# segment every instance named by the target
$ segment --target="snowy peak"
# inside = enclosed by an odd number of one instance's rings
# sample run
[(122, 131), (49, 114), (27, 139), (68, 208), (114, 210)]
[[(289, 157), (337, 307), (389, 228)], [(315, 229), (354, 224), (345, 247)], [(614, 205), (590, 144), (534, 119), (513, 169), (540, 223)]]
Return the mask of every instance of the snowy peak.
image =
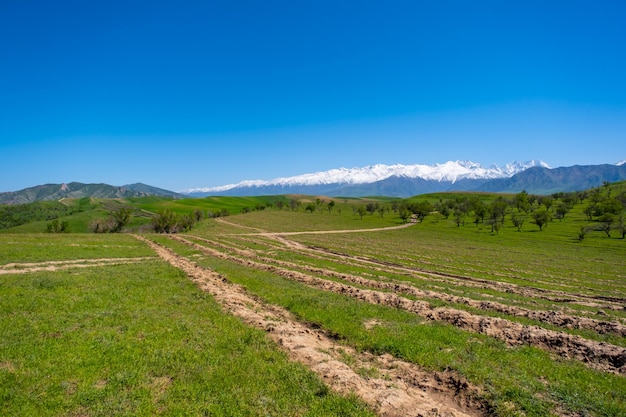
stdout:
[(454, 182), (464, 179), (485, 179), (508, 178), (531, 167), (538, 166), (550, 168), (545, 162), (535, 160), (524, 162), (513, 162), (503, 166), (493, 165), (487, 168), (471, 161), (449, 161), (443, 164), (425, 165), (416, 164), (412, 165), (390, 165), (378, 164), (364, 167), (348, 168), (340, 168), (290, 177), (278, 178), (269, 181), (259, 180), (247, 180), (239, 183), (209, 188), (197, 188), (180, 191), (184, 194), (205, 193), (219, 193), (239, 188), (258, 187), (279, 187), (312, 186), (336, 184), (372, 184), (393, 177), (401, 177), (415, 179), (420, 178), (425, 180), (443, 182)]

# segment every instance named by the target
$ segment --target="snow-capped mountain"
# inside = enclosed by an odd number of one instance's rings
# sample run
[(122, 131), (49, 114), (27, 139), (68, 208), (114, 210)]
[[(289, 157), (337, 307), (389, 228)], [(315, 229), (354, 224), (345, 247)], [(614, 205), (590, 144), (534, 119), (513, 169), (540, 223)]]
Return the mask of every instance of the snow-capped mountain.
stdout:
[(503, 166), (493, 165), (486, 168), (477, 163), (469, 161), (449, 161), (443, 164), (425, 165), (418, 164), (410, 165), (388, 165), (378, 164), (364, 167), (331, 169), (331, 170), (269, 180), (249, 180), (238, 183), (209, 188), (197, 188), (181, 191), (182, 194), (197, 196), (210, 195), (245, 195), (302, 193), (350, 196), (381, 194), (393, 196), (408, 196), (425, 192), (442, 191), (452, 189), (467, 190), (470, 183), (476, 187), (489, 180), (501, 178), (508, 178), (531, 167), (550, 168), (546, 163), (538, 160), (532, 160), (525, 162), (513, 162)]

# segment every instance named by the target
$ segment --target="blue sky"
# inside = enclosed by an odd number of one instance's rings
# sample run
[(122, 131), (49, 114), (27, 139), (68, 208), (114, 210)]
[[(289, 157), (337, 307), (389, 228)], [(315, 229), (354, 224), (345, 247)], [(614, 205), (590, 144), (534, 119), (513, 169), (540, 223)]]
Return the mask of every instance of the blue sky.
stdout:
[(12, 191), (44, 183), (101, 182), (117, 185), (140, 182), (176, 191), (186, 188), (222, 185), (248, 179), (268, 179), (336, 168), (383, 164), (430, 164), (460, 159), (487, 164), (540, 159), (554, 167), (618, 162), (626, 157), (626, 3), (622, 1), (313, 1), (52, 1), (4, 0), (0, 4), (0, 191)]

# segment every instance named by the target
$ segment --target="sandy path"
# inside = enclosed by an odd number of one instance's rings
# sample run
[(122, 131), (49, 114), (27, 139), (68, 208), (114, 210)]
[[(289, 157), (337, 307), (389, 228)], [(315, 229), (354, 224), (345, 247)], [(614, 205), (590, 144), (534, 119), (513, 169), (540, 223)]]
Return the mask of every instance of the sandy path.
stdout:
[[(395, 359), (389, 355), (376, 356), (359, 353), (348, 347), (338, 345), (321, 331), (310, 328), (294, 320), (290, 313), (280, 308), (263, 304), (246, 293), (244, 289), (229, 282), (219, 274), (201, 267), (187, 259), (177, 255), (172, 251), (142, 237), (135, 236), (148, 244), (160, 256), (174, 266), (182, 270), (202, 289), (211, 293), (226, 310), (239, 317), (246, 323), (265, 330), (269, 336), (287, 351), (291, 358), (304, 364), (315, 372), (333, 389), (344, 394), (355, 393), (367, 403), (381, 416), (485, 416), (485, 406), (476, 400), (480, 392), (452, 372), (431, 373), (423, 371), (414, 365)], [(376, 377), (364, 378), (338, 358), (347, 353), (355, 359), (355, 366), (375, 369)]]
[(136, 257), (132, 258), (101, 258), (85, 259), (41, 262), (25, 263), (13, 263), (0, 265), (0, 275), (7, 274), (23, 274), (44, 271), (55, 271), (73, 268), (89, 268), (93, 267), (126, 264), (141, 262), (147, 260), (156, 259), (153, 257)]
[[(371, 303), (385, 305), (410, 311), (428, 319), (445, 322), (466, 330), (484, 334), (500, 339), (511, 345), (525, 344), (541, 348), (567, 358), (577, 359), (592, 368), (622, 374), (626, 373), (626, 349), (603, 342), (599, 342), (562, 332), (522, 324), (504, 319), (479, 315), (456, 309), (442, 307), (434, 308), (427, 302), (410, 300), (395, 293), (364, 289), (314, 276), (282, 267), (251, 260), (250, 256), (230, 255), (212, 248), (192, 242), (180, 236), (171, 235), (170, 238), (189, 245), (209, 255), (241, 264), (250, 268), (268, 271), (322, 290), (336, 292)], [(361, 279), (361, 286), (367, 281), (376, 281)], [(348, 275), (343, 279), (350, 279)]]

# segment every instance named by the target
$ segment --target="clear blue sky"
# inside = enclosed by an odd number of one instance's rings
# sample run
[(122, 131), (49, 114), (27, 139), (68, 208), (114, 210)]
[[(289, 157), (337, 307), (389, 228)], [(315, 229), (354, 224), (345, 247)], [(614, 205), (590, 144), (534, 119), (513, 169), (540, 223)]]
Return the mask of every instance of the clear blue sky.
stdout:
[(489, 165), (540, 158), (553, 167), (616, 162), (626, 158), (626, 3), (622, 1), (224, 1), (51, 1), (3, 0), (0, 9), (0, 191), (13, 191), (43, 183), (102, 182), (117, 185), (140, 182), (176, 191), (192, 187), (224, 185), (246, 179), (268, 179), (342, 167), (358, 167), (377, 163), (430, 164), (460, 159)]

